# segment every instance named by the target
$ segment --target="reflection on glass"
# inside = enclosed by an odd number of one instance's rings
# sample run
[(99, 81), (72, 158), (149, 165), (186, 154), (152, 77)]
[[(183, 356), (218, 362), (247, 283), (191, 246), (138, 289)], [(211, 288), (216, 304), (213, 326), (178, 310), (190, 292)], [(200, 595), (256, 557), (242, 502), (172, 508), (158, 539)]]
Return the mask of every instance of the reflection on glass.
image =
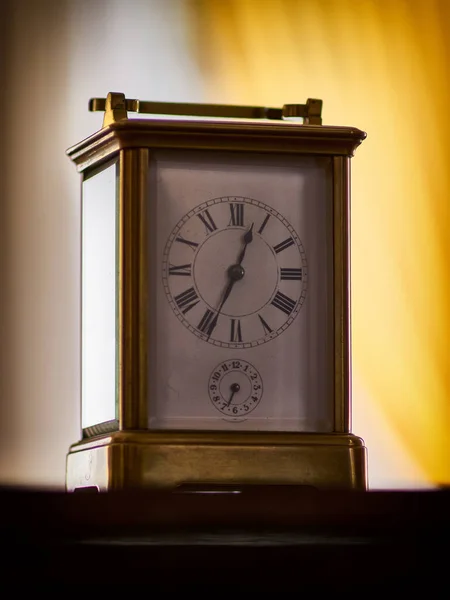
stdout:
[(189, 429), (247, 431), (334, 431), (332, 289), (331, 203), (332, 193), (331, 164), (328, 158), (260, 156), (191, 154), (187, 157), (167, 151), (157, 154), (152, 166), (156, 188), (150, 194), (157, 199), (150, 225), (158, 267), (153, 279), (158, 315), (155, 325), (157, 350), (150, 358), (153, 386), (148, 425), (152, 429)]
[(116, 419), (116, 183), (116, 165), (114, 164), (83, 182), (82, 199), (82, 427), (85, 428)]

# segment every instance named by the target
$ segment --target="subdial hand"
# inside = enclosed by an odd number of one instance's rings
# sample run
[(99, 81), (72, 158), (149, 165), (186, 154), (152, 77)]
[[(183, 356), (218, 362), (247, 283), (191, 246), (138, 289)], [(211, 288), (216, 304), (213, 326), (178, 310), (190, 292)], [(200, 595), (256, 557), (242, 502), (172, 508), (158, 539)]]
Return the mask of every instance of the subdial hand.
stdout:
[(232, 383), (230, 387), (231, 394), (229, 399), (228, 402), (227, 406), (231, 406), (230, 405), (234, 396), (240, 389), (240, 385), (237, 383)]

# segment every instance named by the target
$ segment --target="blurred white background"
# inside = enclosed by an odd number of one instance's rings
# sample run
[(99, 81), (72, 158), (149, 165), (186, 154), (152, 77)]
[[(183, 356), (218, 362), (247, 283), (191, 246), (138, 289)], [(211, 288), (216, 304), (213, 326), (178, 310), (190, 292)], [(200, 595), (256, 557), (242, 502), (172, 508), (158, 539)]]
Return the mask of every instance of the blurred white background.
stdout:
[(0, 24), (2, 113), (0, 235), (0, 328), (0, 482), (55, 487), (64, 486), (65, 458), (69, 445), (80, 439), (80, 326), (79, 313), (80, 291), (80, 176), (64, 151), (102, 127), (102, 113), (88, 113), (88, 102), (91, 97), (104, 97), (110, 91), (124, 92), (129, 97), (154, 100), (203, 102), (203, 84), (189, 50), (188, 25), (184, 3), (177, 0), (3, 0)]

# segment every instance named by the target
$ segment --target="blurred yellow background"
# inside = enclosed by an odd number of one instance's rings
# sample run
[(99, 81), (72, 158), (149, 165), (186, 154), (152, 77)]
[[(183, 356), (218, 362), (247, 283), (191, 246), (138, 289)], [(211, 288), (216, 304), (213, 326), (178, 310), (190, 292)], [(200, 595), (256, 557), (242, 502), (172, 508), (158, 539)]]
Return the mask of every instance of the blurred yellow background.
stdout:
[(101, 127), (102, 114), (88, 112), (88, 100), (116, 91), (141, 100), (277, 105), (305, 102), (308, 97), (322, 98), (324, 124), (356, 126), (369, 135), (356, 152), (352, 164), (353, 432), (365, 439), (369, 452), (369, 482), (372, 488), (416, 488), (450, 483), (450, 109), (450, 0), (126, 0), (3, 0), (0, 22), (0, 93), (5, 109), (0, 156), (0, 482), (64, 487), (65, 459), (69, 446), (80, 438), (80, 178), (64, 151)]
[(374, 413), (386, 428), (369, 436), (397, 461), (402, 453), (409, 465), (412, 460), (429, 484), (450, 484), (450, 148), (450, 87), (448, 73), (450, 62), (450, 1), (439, 0), (194, 0), (192, 14), (197, 56), (208, 86), (210, 101), (278, 106), (288, 103), (305, 102), (307, 97), (324, 99), (324, 124), (357, 126), (369, 134), (352, 159), (352, 294), (354, 398), (354, 433), (369, 431)]

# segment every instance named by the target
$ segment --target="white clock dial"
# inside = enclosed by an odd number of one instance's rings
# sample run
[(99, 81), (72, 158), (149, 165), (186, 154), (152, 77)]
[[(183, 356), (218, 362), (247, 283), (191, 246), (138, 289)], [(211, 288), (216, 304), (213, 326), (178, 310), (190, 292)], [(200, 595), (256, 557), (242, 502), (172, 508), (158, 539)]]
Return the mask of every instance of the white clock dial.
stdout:
[[(333, 353), (332, 167), (329, 157), (250, 156), (243, 153), (185, 153), (166, 150), (152, 156), (149, 215), (150, 315), (149, 392), (149, 427), (159, 429), (254, 431), (332, 431), (334, 422), (333, 385)], [(256, 391), (250, 388), (249, 370), (261, 386)], [(236, 361), (249, 368), (233, 367)], [(218, 373), (218, 381), (211, 380)]]
[(162, 273), (164, 286), (170, 305), (181, 322), (193, 333), (206, 342), (225, 348), (247, 348), (267, 342), (286, 330), (296, 317), (306, 296), (307, 266), (305, 250), (293, 226), (275, 209), (255, 199), (238, 196), (227, 196), (206, 201), (187, 213), (177, 224), (171, 233), (165, 248)]
[(237, 358), (223, 361), (213, 369), (208, 382), (208, 391), (210, 399), (217, 410), (224, 415), (233, 419), (233, 421), (240, 421), (247, 418), (252, 411), (256, 408), (261, 400), (263, 393), (263, 384), (261, 376), (256, 368), (250, 362)]

